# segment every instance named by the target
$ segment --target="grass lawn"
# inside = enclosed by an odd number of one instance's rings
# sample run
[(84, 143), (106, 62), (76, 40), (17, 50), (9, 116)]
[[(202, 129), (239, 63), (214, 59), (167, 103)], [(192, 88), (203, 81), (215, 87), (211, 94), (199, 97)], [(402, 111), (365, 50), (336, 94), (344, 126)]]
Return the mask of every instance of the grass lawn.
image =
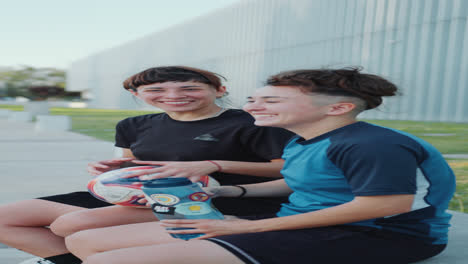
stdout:
[[(439, 122), (421, 122), (411, 121), (381, 120), (365, 120), (368, 122), (401, 130), (417, 136), (431, 143), (444, 154), (468, 154), (468, 124)], [(114, 129), (117, 122), (127, 117), (151, 113), (147, 111), (121, 110), (91, 109), (51, 108), (51, 115), (67, 115), (71, 117), (72, 121), (72, 131), (84, 134), (100, 139), (108, 141), (114, 141)], [(456, 193), (450, 204), (450, 209), (463, 212), (468, 212), (468, 159), (448, 159), (449, 164), (453, 169), (457, 178), (457, 188)], [(23, 111), (22, 106), (0, 105), (0, 109), (8, 109), (16, 111)]]
[(88, 135), (100, 139), (113, 142), (115, 134), (115, 125), (121, 120), (128, 117), (152, 113), (154, 112), (145, 111), (123, 110), (93, 109), (79, 109), (57, 108), (52, 108), (50, 112), (51, 115), (67, 115), (71, 117), (72, 121), (72, 131)]
[(23, 111), (24, 107), (21, 105), (1, 105), (0, 103), (0, 109), (4, 109), (16, 111)]
[[(448, 154), (468, 154), (468, 123), (462, 123), (430, 122), (403, 121), (383, 120), (365, 120), (368, 122), (401, 130), (417, 136), (427, 141), (436, 147), (441, 153)], [(457, 184), (456, 193), (450, 203), (450, 209), (457, 211), (468, 213), (468, 159), (447, 159), (457, 178)]]

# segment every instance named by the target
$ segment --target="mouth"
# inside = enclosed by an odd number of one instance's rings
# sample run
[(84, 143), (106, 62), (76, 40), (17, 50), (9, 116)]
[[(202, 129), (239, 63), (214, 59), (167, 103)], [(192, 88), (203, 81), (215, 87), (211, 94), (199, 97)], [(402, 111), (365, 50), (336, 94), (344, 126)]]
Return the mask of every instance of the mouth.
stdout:
[(191, 103), (191, 101), (162, 101), (158, 102), (161, 103), (169, 105), (185, 105)]
[(252, 116), (256, 119), (265, 119), (274, 117), (277, 115), (270, 114), (266, 114), (252, 113)]

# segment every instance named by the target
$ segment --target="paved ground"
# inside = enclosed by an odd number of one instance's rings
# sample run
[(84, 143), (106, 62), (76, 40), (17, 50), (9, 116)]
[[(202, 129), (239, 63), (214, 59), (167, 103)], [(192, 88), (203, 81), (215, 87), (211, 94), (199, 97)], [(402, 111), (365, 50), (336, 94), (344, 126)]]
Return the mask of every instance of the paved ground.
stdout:
[[(85, 189), (85, 184), (90, 177), (85, 170), (86, 164), (91, 161), (106, 159), (112, 157), (113, 153), (112, 143), (100, 141), (83, 135), (69, 132), (36, 132), (32, 123), (12, 122), (0, 117), (0, 176), (3, 182), (0, 186), (0, 204), (23, 199)], [(468, 263), (468, 252), (466, 245), (468, 238), (468, 214), (454, 212), (453, 227), (450, 232), (449, 246), (441, 255), (421, 263), (430, 264), (460, 264)], [(15, 264), (32, 256), (23, 252), (0, 245), (0, 264)]]
[[(52, 132), (48, 131), (36, 132), (32, 123), (28, 123), (8, 121), (4, 118), (0, 118), (0, 175), (2, 182), (0, 186), (0, 204), (18, 200), (85, 189), (85, 184), (90, 177), (85, 170), (87, 162), (111, 158), (113, 154), (113, 143), (101, 141), (79, 134), (68, 132)], [(15, 249), (8, 248), (0, 244), (0, 264), (14, 264), (32, 256)]]

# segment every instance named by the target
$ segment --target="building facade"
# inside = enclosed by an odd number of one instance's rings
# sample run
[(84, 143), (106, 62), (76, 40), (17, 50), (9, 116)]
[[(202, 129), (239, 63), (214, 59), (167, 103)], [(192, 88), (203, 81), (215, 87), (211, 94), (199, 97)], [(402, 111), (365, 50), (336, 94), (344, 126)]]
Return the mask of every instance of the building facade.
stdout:
[(91, 107), (104, 108), (141, 108), (144, 104), (138, 104), (122, 87), (122, 82), (126, 77), (152, 66), (171, 65), (185, 65), (203, 68), (219, 73), (227, 77), (227, 85), (234, 104), (242, 105), (246, 97), (270, 75), (285, 70), (305, 68), (360, 66), (367, 72), (380, 75), (396, 83), (403, 93), (399, 96), (387, 99), (379, 109), (366, 112), (363, 117), (375, 119), (388, 119), (468, 122), (468, 105), (465, 101), (468, 96), (468, 1), (464, 0), (241, 0), (235, 4), (167, 29), (84, 58), (73, 63), (68, 72), (67, 90), (85, 92), (91, 98)]

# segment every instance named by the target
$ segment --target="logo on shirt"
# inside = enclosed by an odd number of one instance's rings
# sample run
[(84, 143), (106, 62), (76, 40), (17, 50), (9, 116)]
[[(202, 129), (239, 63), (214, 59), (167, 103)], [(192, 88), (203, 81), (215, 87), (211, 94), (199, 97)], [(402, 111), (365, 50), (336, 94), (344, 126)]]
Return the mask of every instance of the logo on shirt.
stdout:
[(219, 139), (214, 137), (214, 136), (208, 133), (206, 134), (205, 134), (195, 137), (194, 140), (209, 141), (219, 141)]

